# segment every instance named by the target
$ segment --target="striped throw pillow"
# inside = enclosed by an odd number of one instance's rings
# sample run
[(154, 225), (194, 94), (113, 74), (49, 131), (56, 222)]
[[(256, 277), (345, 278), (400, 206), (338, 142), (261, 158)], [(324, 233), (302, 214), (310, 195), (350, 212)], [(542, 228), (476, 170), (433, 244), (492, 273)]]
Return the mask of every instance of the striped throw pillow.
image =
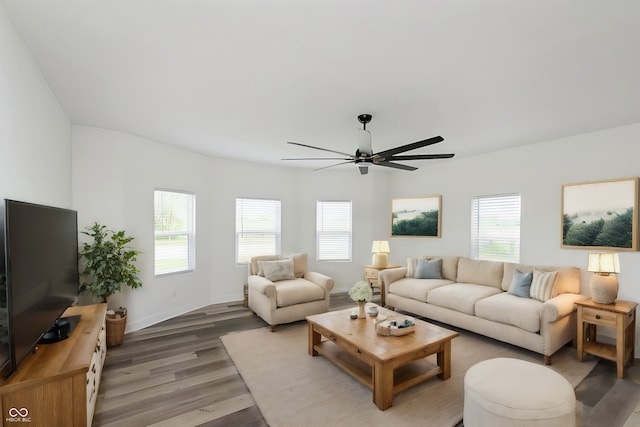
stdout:
[(551, 272), (547, 272), (535, 269), (534, 268), (530, 291), (530, 297), (544, 302), (551, 299), (556, 279), (557, 273), (556, 271)]

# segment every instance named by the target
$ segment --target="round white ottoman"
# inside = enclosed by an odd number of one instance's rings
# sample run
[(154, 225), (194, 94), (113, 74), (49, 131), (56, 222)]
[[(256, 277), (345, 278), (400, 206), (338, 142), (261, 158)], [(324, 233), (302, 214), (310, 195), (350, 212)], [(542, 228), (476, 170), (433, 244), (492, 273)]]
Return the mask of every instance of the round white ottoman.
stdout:
[(464, 379), (464, 407), (463, 422), (465, 427), (494, 427), (511, 426), (562, 427), (575, 426), (575, 394), (571, 385), (564, 377), (547, 367), (516, 359), (506, 358), (496, 358), (477, 363), (466, 372)]

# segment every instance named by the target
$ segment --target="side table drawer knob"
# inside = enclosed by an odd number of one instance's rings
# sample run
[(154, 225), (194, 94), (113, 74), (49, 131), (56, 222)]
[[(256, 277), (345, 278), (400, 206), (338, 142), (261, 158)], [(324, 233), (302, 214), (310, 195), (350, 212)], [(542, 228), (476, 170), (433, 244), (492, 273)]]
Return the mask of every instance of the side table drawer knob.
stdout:
[(600, 315), (596, 315), (595, 318), (597, 319), (601, 319), (601, 316)]

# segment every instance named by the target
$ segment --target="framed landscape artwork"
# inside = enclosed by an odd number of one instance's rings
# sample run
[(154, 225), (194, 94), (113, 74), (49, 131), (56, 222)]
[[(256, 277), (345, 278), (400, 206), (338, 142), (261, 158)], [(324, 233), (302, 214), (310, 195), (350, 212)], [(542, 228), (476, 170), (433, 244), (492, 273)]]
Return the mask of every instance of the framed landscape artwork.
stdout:
[(632, 178), (571, 184), (562, 185), (562, 248), (573, 248), (623, 250), (637, 251), (638, 233), (638, 177)]
[(392, 199), (391, 204), (391, 237), (440, 237), (441, 223), (441, 195), (416, 198), (406, 198)]

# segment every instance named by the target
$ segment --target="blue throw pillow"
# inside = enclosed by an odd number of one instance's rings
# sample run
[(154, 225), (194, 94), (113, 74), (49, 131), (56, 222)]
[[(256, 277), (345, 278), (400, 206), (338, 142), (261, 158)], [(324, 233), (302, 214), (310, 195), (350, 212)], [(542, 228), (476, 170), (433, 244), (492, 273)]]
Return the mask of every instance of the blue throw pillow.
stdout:
[(442, 263), (442, 259), (428, 260), (424, 259), (420, 259), (415, 273), (413, 278), (420, 279), (442, 279), (441, 272)]
[(519, 297), (530, 298), (530, 290), (532, 282), (533, 272), (523, 273), (516, 269), (515, 268), (513, 275), (512, 281), (509, 288), (508, 292)]

